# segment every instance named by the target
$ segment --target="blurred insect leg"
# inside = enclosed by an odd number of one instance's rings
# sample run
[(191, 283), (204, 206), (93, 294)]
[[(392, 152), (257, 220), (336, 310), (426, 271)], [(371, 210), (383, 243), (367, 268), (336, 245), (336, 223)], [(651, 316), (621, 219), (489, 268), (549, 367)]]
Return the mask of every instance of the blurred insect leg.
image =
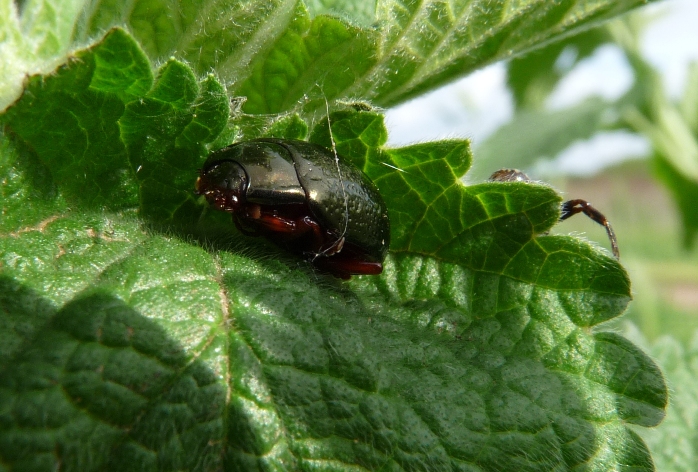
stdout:
[(616, 236), (607, 218), (602, 213), (597, 210), (587, 201), (580, 199), (573, 199), (562, 204), (560, 220), (561, 221), (565, 220), (578, 213), (583, 213), (591, 219), (601, 225), (605, 227), (611, 244), (613, 254), (617, 260), (620, 258)]

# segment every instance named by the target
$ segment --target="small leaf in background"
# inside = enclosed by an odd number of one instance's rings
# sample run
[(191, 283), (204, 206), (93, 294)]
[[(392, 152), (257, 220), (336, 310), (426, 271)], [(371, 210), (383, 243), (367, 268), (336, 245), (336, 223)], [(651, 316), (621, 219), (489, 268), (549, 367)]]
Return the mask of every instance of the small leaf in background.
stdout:
[(270, 137), (276, 137), (281, 138), (302, 140), (306, 138), (308, 133), (308, 126), (298, 115), (294, 114), (283, 117), (273, 123), (266, 134)]
[(475, 155), (480, 159), (468, 178), (473, 182), (484, 180), (497, 169), (514, 167), (526, 169), (541, 160), (550, 160), (577, 141), (591, 138), (609, 123), (609, 116), (615, 115), (614, 105), (599, 98), (590, 98), (580, 103), (565, 109), (556, 111), (534, 110), (523, 110), (516, 113), (512, 120), (500, 127), (477, 146)]
[[(698, 209), (695, 204), (698, 200), (698, 181), (675, 168), (672, 162), (662, 156), (658, 151), (654, 158), (654, 169), (659, 180), (665, 184), (674, 197), (682, 218), (684, 233), (683, 246), (689, 250), (694, 248), (696, 234), (698, 234)], [(692, 132), (695, 145), (698, 146), (698, 63), (693, 63), (688, 75), (683, 99), (679, 104), (679, 110), (686, 125)]]
[(698, 202), (698, 182), (694, 181), (675, 169), (670, 162), (659, 155), (655, 155), (653, 162), (653, 168), (658, 179), (666, 185), (668, 189), (672, 194), (679, 209), (683, 225), (683, 244), (686, 249), (690, 250), (694, 248), (696, 235), (698, 232), (698, 208), (696, 208), (696, 202)]
[(582, 60), (590, 56), (601, 46), (611, 42), (611, 38), (605, 28), (599, 27), (588, 30), (529, 53), (523, 56), (512, 59), (507, 66), (507, 85), (512, 92), (517, 109), (537, 110), (543, 108), (546, 100), (564, 75)]
[(684, 93), (679, 104), (681, 114), (694, 134), (694, 135), (698, 136), (698, 62), (692, 62), (688, 71)]
[[(690, 250), (694, 248), (696, 235), (698, 231), (698, 210), (695, 204), (698, 199), (698, 180), (676, 168), (671, 161), (663, 157), (659, 148), (654, 160), (654, 169), (659, 180), (663, 182), (673, 195), (681, 214), (684, 232), (684, 247)], [(691, 132), (693, 140), (693, 147), (698, 148), (698, 64), (694, 63), (689, 71), (683, 97), (679, 105), (679, 112), (684, 121), (685, 125)], [(698, 154), (695, 154), (696, 161), (698, 165)]]
[(696, 126), (694, 110), (698, 75), (695, 71), (689, 74), (684, 93), (683, 101), (678, 104), (673, 103), (666, 93), (659, 73), (650, 63), (643, 58), (639, 50), (638, 29), (637, 23), (641, 22), (642, 17), (638, 20), (613, 23), (611, 31), (628, 58), (636, 75), (636, 84), (622, 101), (622, 119), (628, 128), (645, 136), (650, 142), (653, 148), (653, 167), (659, 180), (665, 184), (674, 196), (684, 224), (684, 248), (691, 249), (694, 245), (695, 234), (698, 227), (698, 214), (693, 203), (698, 185), (698, 130)]

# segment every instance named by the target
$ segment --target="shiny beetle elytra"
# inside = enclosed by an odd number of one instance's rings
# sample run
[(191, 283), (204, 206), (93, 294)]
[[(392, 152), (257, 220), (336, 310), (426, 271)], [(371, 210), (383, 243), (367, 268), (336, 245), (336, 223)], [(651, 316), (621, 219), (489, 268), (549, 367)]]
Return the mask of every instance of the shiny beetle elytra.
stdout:
[[(620, 258), (619, 250), (616, 236), (607, 218), (587, 201), (580, 199), (573, 199), (562, 203), (560, 221), (563, 221), (579, 213), (583, 213), (591, 219), (601, 225), (605, 227), (611, 246), (613, 255), (616, 259)], [(508, 182), (528, 182), (531, 180), (524, 172), (514, 169), (501, 169), (494, 172), (490, 177), (489, 181)]]
[(373, 182), (362, 172), (327, 148), (304, 141), (264, 138), (233, 144), (210, 154), (203, 166), (196, 184), (197, 193), (204, 196), (214, 208), (231, 213), (234, 223), (244, 235), (263, 236), (289, 251), (303, 256), (321, 270), (346, 279), (355, 274), (381, 274), (382, 264), (389, 247), (390, 229), (386, 206)]

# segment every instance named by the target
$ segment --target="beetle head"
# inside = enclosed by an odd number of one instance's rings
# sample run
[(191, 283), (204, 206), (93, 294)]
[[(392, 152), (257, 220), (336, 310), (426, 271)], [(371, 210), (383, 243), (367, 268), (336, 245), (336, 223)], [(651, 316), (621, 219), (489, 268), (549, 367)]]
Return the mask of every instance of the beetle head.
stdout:
[(221, 160), (212, 163), (201, 170), (200, 175), (196, 182), (196, 193), (200, 195), (204, 195), (208, 202), (215, 207), (220, 210), (231, 212), (237, 211), (245, 202), (245, 193), (247, 189), (249, 179), (243, 167), (235, 161), (229, 160)]

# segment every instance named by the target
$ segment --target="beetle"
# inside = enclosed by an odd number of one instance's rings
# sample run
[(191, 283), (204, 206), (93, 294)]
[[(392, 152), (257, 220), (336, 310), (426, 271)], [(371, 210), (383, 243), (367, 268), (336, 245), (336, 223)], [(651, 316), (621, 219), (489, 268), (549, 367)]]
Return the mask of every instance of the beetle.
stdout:
[(270, 138), (262, 138), (236, 143), (211, 153), (201, 169), (195, 185), (197, 194), (202, 195), (216, 209), (230, 213), (237, 228), (245, 235), (265, 237), (284, 249), (304, 257), (320, 270), (346, 280), (352, 275), (376, 275), (382, 272), (384, 259), (389, 247), (390, 227), (386, 205), (374, 183), (360, 170), (343, 159), (330, 149), (305, 141)]
[[(601, 225), (605, 227), (608, 237), (610, 241), (613, 255), (616, 259), (620, 258), (619, 250), (616, 236), (608, 219), (587, 201), (580, 199), (573, 199), (562, 203), (561, 208), (561, 215), (559, 221), (563, 221), (579, 213), (583, 213), (591, 219)], [(531, 180), (526, 174), (521, 171), (514, 169), (501, 169), (493, 173), (490, 177), (489, 181), (508, 182), (530, 182)]]

